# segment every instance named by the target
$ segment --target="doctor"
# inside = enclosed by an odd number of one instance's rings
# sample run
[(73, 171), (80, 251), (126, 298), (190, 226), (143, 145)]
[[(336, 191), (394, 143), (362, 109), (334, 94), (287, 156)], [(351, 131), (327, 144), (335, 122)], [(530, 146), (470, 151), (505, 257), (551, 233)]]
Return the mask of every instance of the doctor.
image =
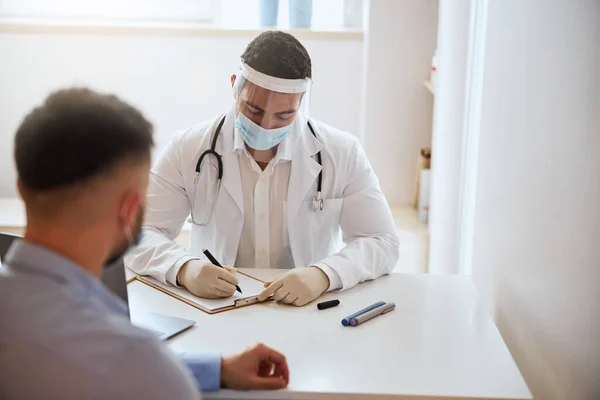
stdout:
[[(326, 291), (348, 289), (363, 281), (380, 277), (393, 269), (399, 257), (399, 243), (391, 213), (376, 177), (358, 140), (351, 135), (308, 117), (309, 88), (312, 74), (310, 57), (301, 43), (291, 35), (276, 30), (261, 33), (249, 44), (242, 56), (239, 72), (231, 77), (234, 103), (229, 112), (197, 125), (174, 136), (152, 168), (147, 199), (147, 212), (142, 242), (126, 259), (128, 266), (138, 273), (152, 276), (165, 283), (184, 287), (197, 296), (211, 298), (232, 296), (238, 282), (233, 269), (225, 270), (212, 265), (203, 255), (202, 249), (207, 247), (222, 264), (246, 268), (286, 268), (288, 272), (268, 286), (260, 296), (261, 301), (272, 294), (275, 300), (298, 306), (306, 305)], [(185, 250), (174, 242), (188, 216), (192, 222), (190, 250)]]

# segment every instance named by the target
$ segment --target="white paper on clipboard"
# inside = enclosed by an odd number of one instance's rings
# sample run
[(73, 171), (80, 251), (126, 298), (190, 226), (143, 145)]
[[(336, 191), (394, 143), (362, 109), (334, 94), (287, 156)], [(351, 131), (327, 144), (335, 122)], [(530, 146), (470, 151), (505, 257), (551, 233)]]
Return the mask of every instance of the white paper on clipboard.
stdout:
[(264, 284), (257, 280), (239, 273), (235, 275), (239, 281), (238, 287), (244, 292), (241, 294), (235, 290), (234, 295), (228, 298), (214, 299), (210, 299), (200, 298), (192, 294), (184, 288), (164, 284), (155, 279), (148, 277), (143, 277), (143, 279), (148, 281), (157, 286), (165, 290), (181, 297), (206, 309), (211, 311), (215, 311), (224, 308), (234, 306), (236, 300), (249, 298), (258, 296), (264, 289)]

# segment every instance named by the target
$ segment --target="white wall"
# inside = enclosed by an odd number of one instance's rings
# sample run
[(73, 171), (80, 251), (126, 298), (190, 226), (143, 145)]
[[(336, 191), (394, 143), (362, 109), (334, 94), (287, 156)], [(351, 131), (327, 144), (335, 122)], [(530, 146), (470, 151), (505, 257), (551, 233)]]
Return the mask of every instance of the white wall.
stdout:
[(600, 2), (596, 0), (530, 0), (489, 0), (486, 54), (480, 139), (473, 263), (473, 274), (482, 297), (492, 310), (500, 330), (536, 398), (546, 400), (600, 399), (600, 66)]
[[(239, 57), (252, 37), (197, 37), (80, 34), (76, 35), (16, 33), (0, 33), (0, 197), (16, 196), (14, 185), (15, 175), (12, 152), (14, 133), (23, 116), (44, 98), (50, 91), (64, 86), (85, 85), (101, 91), (114, 92), (140, 108), (155, 125), (157, 146), (156, 151), (160, 151), (174, 131), (228, 110), (231, 99), (229, 77), (239, 64)], [(313, 67), (312, 116), (358, 135), (359, 125), (362, 67), (362, 40), (302, 40), (312, 57)]]
[(439, 21), (437, 37), (437, 59), (438, 65), (435, 81), (435, 100), (432, 142), (432, 152), (430, 185), (431, 189), (429, 218), (430, 246), (429, 273), (458, 273), (458, 238), (459, 192), (465, 108), (468, 55), (470, 28), (471, 0), (441, 0), (439, 11)]
[(431, 144), (433, 97), (422, 85), (429, 71), (436, 40), (438, 0), (370, 0), (368, 8), (368, 30), (365, 37), (365, 63), (362, 136), (367, 153), (389, 202), (394, 205), (407, 205), (413, 200), (415, 171), (419, 149)]

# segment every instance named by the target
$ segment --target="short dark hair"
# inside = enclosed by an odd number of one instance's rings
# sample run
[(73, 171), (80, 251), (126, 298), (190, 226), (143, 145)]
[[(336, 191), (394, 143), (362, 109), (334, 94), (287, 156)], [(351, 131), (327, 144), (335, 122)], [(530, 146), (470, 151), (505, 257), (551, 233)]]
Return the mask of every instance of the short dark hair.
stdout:
[(27, 115), (17, 130), (15, 138), (14, 155), (19, 178), (25, 188), (35, 191), (54, 190), (81, 182), (109, 171), (126, 160), (137, 159), (149, 159), (153, 144), (152, 133), (152, 126), (138, 110), (112, 95), (100, 94), (85, 88), (74, 88), (54, 92), (48, 96), (42, 105), (36, 108)]
[(265, 31), (251, 41), (244, 52), (241, 57), (244, 62), (254, 69), (265, 74), (279, 78), (290, 79), (297, 79), (312, 78), (312, 68), (310, 56), (304, 46), (293, 35), (280, 31)]

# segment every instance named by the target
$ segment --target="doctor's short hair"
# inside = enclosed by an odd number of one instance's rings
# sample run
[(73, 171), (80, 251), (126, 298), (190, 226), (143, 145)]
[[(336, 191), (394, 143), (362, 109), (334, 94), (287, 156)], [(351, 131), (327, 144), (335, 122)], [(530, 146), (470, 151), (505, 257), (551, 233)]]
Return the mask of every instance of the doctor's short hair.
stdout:
[(254, 69), (265, 74), (279, 78), (290, 79), (299, 79), (312, 78), (312, 67), (310, 57), (305, 47), (293, 35), (280, 31), (265, 31), (251, 41), (244, 52), (241, 57), (242, 61)]
[(152, 133), (153, 127), (138, 110), (113, 95), (101, 94), (85, 88), (73, 88), (54, 92), (49, 95), (42, 104), (31, 111), (23, 120), (16, 133), (14, 145), (14, 156), (21, 186), (28, 191), (39, 193), (74, 187), (85, 183), (95, 177), (110, 173), (121, 164), (130, 163), (135, 164), (149, 161), (153, 144)]

